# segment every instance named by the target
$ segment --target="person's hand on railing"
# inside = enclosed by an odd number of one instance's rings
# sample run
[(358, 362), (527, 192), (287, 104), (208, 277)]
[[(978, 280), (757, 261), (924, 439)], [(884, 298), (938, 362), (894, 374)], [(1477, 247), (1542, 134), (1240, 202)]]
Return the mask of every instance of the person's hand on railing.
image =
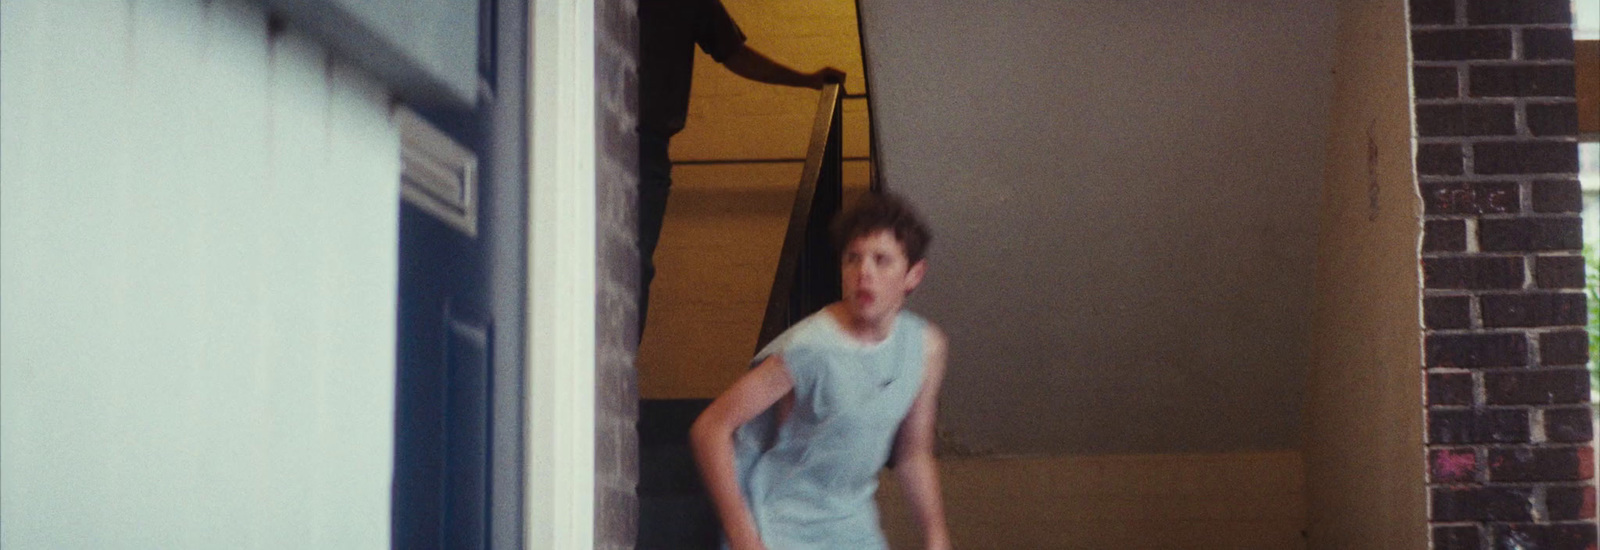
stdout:
[(746, 45), (741, 45), (721, 61), (723, 65), (736, 74), (754, 81), (779, 85), (820, 89), (831, 83), (843, 84), (845, 72), (833, 67), (826, 67), (814, 72), (807, 73), (798, 71), (782, 63), (773, 60)]
[(827, 84), (843, 84), (846, 77), (846, 73), (834, 67), (826, 67), (807, 75), (810, 82), (809, 87), (816, 89), (821, 89)]

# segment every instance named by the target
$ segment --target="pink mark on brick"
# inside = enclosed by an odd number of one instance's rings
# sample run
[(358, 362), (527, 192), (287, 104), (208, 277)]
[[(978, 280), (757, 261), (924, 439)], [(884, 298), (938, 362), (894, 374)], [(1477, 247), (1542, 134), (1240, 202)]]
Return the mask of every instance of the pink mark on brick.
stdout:
[(1471, 450), (1438, 450), (1432, 454), (1432, 471), (1435, 481), (1470, 481), (1475, 479), (1476, 467), (1476, 454)]
[[(1596, 511), (1596, 489), (1593, 487), (1585, 487), (1583, 494), (1583, 502), (1579, 516), (1580, 519), (1595, 519)], [(1593, 550), (1593, 546), (1590, 546), (1591, 550)]]
[[(1586, 446), (1578, 449), (1579, 465), (1579, 480), (1587, 480), (1592, 478), (1595, 470), (1593, 448)], [(1590, 509), (1594, 507), (1591, 504)]]

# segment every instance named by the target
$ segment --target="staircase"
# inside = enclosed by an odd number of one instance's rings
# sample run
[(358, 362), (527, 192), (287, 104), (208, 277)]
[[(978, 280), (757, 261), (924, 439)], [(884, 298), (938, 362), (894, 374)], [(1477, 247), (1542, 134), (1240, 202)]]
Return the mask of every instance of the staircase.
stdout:
[[(805, 164), (796, 193), (756, 348), (760, 349), (793, 324), (839, 298), (839, 259), (831, 249), (827, 232), (828, 223), (840, 208), (843, 197), (842, 113), (843, 92), (840, 85), (831, 84), (822, 89)], [(651, 399), (641, 401), (639, 429), (640, 460), (638, 550), (717, 548), (720, 542), (720, 525), (699, 476), (688, 441), (689, 427), (711, 401), (706, 399)]]
[(719, 542), (720, 526), (710, 502), (704, 491), (688, 442), (689, 427), (711, 401), (704, 399), (683, 399), (679, 400), (646, 400), (641, 403), (639, 424), (640, 470), (638, 493), (640, 503), (637, 548), (641, 550), (708, 548), (716, 548)]

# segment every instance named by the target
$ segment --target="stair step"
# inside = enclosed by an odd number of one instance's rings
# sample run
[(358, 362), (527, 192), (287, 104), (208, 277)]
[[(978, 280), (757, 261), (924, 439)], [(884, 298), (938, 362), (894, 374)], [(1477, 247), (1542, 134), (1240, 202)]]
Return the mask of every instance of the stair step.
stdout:
[(688, 441), (688, 432), (693, 423), (712, 401), (708, 399), (647, 399), (640, 402), (638, 427), (640, 447), (651, 447), (663, 445), (686, 445)]
[(694, 421), (711, 402), (706, 399), (676, 399), (672, 400), (644, 400), (640, 402), (639, 437), (640, 466), (638, 492), (640, 502), (637, 548), (641, 550), (717, 549), (720, 545), (720, 525), (702, 485), (688, 440), (688, 432)]
[(640, 467), (638, 491), (640, 495), (675, 495), (698, 494), (703, 493), (703, 485), (690, 449), (687, 445), (676, 445), (645, 448), (640, 449)]
[(637, 550), (673, 550), (714, 549), (720, 545), (720, 526), (709, 500), (704, 495), (641, 495)]

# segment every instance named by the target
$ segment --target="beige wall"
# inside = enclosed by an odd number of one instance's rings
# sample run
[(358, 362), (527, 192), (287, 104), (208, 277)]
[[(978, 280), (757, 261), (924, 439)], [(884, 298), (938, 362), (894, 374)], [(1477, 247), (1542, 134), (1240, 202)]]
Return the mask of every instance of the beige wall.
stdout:
[(1308, 376), (1304, 442), (1311, 548), (1425, 548), (1426, 542), (1421, 335), (1418, 263), (1420, 208), (1412, 167), (1407, 9), (1404, 0), (1339, 1), (1338, 47), (1318, 250), (1314, 361)]
[[(743, 373), (755, 346), (790, 209), (802, 167), (800, 163), (685, 165), (675, 167), (673, 190), (657, 255), (658, 273), (652, 292), (652, 306), (639, 357), (641, 396), (648, 399), (715, 397)], [(674, 161), (797, 158), (804, 156), (818, 100), (817, 91), (765, 85), (741, 79), (698, 50), (687, 128), (672, 140)], [(744, 31), (751, 47), (802, 71), (833, 65), (847, 72), (846, 91), (859, 94), (863, 88), (853, 0), (731, 0), (724, 3)], [(866, 104), (858, 99), (845, 101), (845, 156), (865, 156), (868, 150)], [(867, 164), (856, 160), (845, 164), (847, 193), (859, 192), (867, 186)]]
[(1323, 173), (1334, 22), (1333, 0), (1283, 2), (1115, 0), (980, 2), (969, 0), (862, 0), (885, 184), (911, 197), (927, 215), (935, 235), (926, 282), (910, 305), (945, 328), (951, 339), (950, 369), (940, 418), (954, 441), (972, 448), (1019, 454), (1107, 454), (1291, 449), (1298, 445), (1303, 375), (1310, 361), (1312, 276), (1316, 253), (1316, 209)]
[[(1162, 549), (1291, 550), (1305, 547), (1302, 535), (1305, 517), (1301, 455), (1294, 452), (1264, 453), (1140, 455), (1082, 457), (986, 458), (946, 459), (941, 464), (948, 520), (958, 547), (981, 548), (1119, 550)], [(884, 528), (894, 548), (917, 548), (920, 539), (891, 474), (886, 474), (879, 495)]]

